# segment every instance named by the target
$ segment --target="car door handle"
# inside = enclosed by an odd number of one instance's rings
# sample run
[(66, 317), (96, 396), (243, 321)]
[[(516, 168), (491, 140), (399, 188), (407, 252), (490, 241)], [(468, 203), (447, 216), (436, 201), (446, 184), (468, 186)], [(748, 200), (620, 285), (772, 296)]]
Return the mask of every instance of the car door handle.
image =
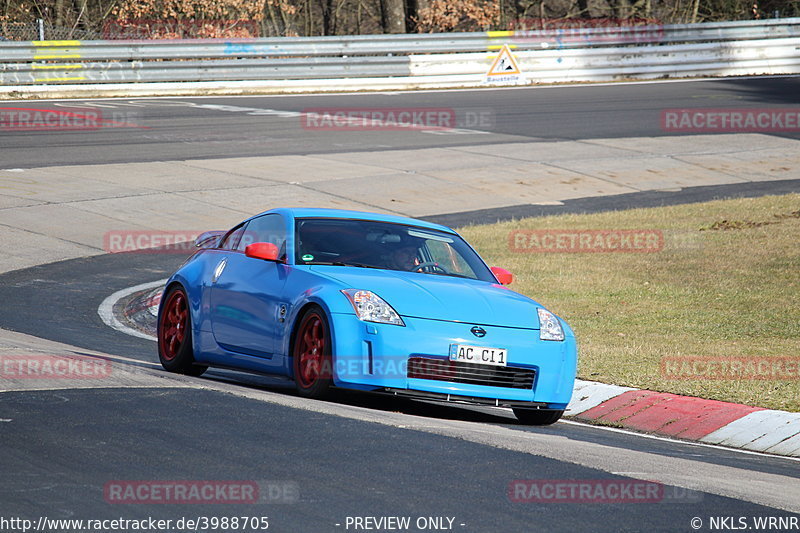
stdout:
[(214, 284), (218, 280), (225, 268), (227, 263), (227, 258), (223, 258), (216, 267), (214, 271), (211, 279), (211, 283)]

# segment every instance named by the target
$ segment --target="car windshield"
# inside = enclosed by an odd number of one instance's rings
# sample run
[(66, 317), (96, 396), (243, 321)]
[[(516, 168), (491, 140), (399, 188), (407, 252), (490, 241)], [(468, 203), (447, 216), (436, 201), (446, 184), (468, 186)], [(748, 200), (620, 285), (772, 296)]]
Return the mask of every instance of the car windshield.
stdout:
[(300, 264), (324, 264), (414, 272), (427, 274), (460, 277), (495, 282), (494, 276), (477, 254), (458, 235), (409, 225), (364, 220), (314, 218), (296, 219), (295, 263)]

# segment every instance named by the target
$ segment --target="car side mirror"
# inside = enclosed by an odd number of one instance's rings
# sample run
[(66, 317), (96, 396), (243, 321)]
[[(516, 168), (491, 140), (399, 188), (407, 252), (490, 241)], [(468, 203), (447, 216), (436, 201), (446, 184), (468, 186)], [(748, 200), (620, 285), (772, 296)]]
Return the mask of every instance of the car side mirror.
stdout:
[(491, 271), (502, 285), (510, 285), (513, 281), (513, 276), (511, 272), (502, 268), (498, 267), (491, 267)]
[(268, 261), (278, 261), (279, 250), (276, 245), (268, 242), (256, 242), (245, 247), (245, 256)]

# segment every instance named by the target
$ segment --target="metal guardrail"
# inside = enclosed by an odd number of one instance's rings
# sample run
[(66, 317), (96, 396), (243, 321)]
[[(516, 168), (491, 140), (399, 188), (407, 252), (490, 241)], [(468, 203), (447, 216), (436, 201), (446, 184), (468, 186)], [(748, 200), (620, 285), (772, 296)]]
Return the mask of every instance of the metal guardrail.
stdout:
[(464, 33), (275, 38), (228, 40), (115, 41), (54, 41), (0, 42), (0, 85), (30, 85), (251, 80), (329, 80), (353, 78), (413, 78), (418, 86), (442, 82), (445, 78), (464, 83), (480, 83), (498, 49), (506, 43), (512, 49), (527, 79), (534, 81), (574, 81), (663, 76), (800, 73), (800, 18), (684, 25), (656, 25), (601, 28)]

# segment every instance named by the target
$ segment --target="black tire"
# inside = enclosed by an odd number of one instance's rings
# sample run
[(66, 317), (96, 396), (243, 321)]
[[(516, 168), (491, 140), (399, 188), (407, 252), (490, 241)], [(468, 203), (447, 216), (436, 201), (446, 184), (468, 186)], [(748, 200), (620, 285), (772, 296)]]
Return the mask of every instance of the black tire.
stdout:
[(550, 425), (558, 421), (563, 415), (565, 411), (563, 410), (541, 410), (521, 408), (513, 408), (513, 411), (519, 422), (526, 425), (534, 425), (539, 426)]
[(294, 379), (298, 393), (302, 397), (318, 399), (330, 396), (333, 376), (330, 329), (324, 312), (320, 308), (315, 306), (306, 310), (300, 318), (295, 329), (292, 345), (292, 352)]
[(201, 376), (208, 368), (194, 363), (192, 338), (191, 317), (188, 298), (184, 289), (178, 285), (174, 285), (163, 296), (158, 320), (157, 333), (159, 358), (162, 365), (167, 371), (194, 376)]

